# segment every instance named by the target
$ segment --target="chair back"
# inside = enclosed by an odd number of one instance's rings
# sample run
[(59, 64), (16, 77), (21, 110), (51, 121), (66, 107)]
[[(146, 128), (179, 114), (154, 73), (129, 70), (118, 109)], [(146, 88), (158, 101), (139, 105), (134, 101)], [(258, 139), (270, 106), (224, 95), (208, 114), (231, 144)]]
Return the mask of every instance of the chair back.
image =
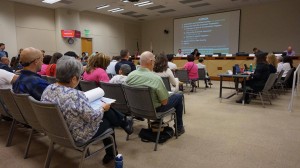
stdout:
[(171, 85), (169, 81), (169, 77), (161, 77), (163, 82), (165, 86), (168, 91), (171, 91)]
[(0, 89), (0, 98), (2, 101), (2, 102), (7, 109), (9, 114), (17, 121), (24, 124), (28, 124), (27, 123), (19, 109), (15, 101), (14, 100), (13, 95), (12, 97), (11, 89)]
[(14, 99), (22, 114), (25, 119), (32, 128), (40, 132), (44, 131), (43, 130), (38, 120), (30, 103), (29, 98), (29, 94), (16, 94), (11, 91), (12, 94)]
[(47, 76), (47, 80), (49, 84), (57, 83), (56, 82), (56, 78), (57, 77)]
[(12, 116), (8, 113), (6, 107), (5, 109), (3, 102), (2, 104), (1, 96), (0, 99), (0, 117), (1, 115), (6, 117), (10, 117)]
[(292, 75), (294, 70), (292, 67), (287, 73), (285, 77), (283, 82), (286, 83), (287, 83), (289, 79)]
[(128, 104), (131, 112), (133, 116), (141, 117), (149, 119), (155, 119), (157, 118), (156, 113), (151, 97), (151, 92), (149, 87), (134, 87), (126, 85), (123, 85), (123, 87)]
[(204, 68), (198, 68), (198, 80), (205, 80), (206, 73)]
[(85, 92), (93, 89), (99, 87), (98, 83), (93, 81), (90, 81), (80, 80), (79, 84), (81, 89), (81, 90)]
[(284, 70), (281, 70), (278, 74), (278, 78), (277, 76), (278, 81), (280, 81), (284, 72)]
[(47, 82), (48, 80), (48, 79), (46, 75), (41, 75), (42, 79), (46, 80)]
[(271, 89), (275, 82), (277, 78), (277, 74), (273, 73), (272, 72), (269, 76), (267, 81), (266, 82), (264, 87), (262, 91), (264, 92), (268, 92), (270, 89), (271, 91)]
[(111, 98), (116, 100), (116, 102), (111, 104), (111, 108), (112, 107), (116, 110), (125, 114), (130, 115), (130, 111), (128, 106), (127, 103), (126, 99), (122, 86), (122, 84), (118, 84), (110, 83), (100, 82), (100, 85), (102, 89), (103, 89), (105, 93), (105, 97)]
[(190, 80), (189, 79), (187, 70), (183, 69), (181, 70), (177, 70), (175, 71), (175, 75), (179, 80), (181, 82), (188, 83)]
[(64, 118), (61, 111), (60, 110), (56, 104), (52, 103), (41, 102), (34, 99), (33, 97), (29, 96), (29, 99), (35, 114), (44, 131), (51, 140), (52, 141), (57, 144), (70, 148), (76, 148), (75, 142), (74, 141), (67, 126)]

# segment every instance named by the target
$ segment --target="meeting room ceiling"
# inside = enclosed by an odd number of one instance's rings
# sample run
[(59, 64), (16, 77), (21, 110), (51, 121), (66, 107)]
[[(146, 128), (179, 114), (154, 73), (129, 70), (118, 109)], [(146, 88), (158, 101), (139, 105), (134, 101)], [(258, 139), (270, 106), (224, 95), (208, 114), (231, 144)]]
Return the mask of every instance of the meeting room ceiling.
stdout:
[[(59, 2), (52, 4), (48, 4), (41, 2), (44, 0), (11, 0), (11, 1), (43, 7), (56, 9), (57, 8), (64, 8), (81, 11), (87, 11), (99, 13), (116, 17), (131, 19), (140, 21), (151, 20), (160, 18), (173, 17), (178, 17), (195, 15), (208, 12), (211, 12), (229, 9), (234, 9), (242, 7), (242, 6), (259, 4), (274, 1), (280, 1), (278, 0), (139, 0), (139, 2), (122, 2), (125, 0), (62, 0)], [(149, 1), (147, 5), (139, 7), (134, 4), (139, 3), (147, 2), (145, 1)], [(119, 8), (119, 12), (109, 12), (108, 10), (114, 9)], [(95, 9), (104, 5), (108, 5), (108, 7), (100, 9)]]

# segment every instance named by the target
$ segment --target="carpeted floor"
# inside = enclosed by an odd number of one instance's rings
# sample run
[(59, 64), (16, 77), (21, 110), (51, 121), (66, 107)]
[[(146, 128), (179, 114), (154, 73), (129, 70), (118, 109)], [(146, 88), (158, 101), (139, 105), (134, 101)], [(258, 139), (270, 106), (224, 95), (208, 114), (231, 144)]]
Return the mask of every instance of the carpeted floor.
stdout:
[[(234, 102), (240, 95), (227, 99), (223, 99), (221, 103), (218, 97), (219, 91), (219, 83), (215, 81), (213, 87), (205, 90), (198, 88), (196, 93), (190, 93), (186, 92), (185, 96), (186, 100), (186, 108), (187, 112), (184, 116), (184, 122), (186, 133), (181, 136), (177, 139), (174, 138), (163, 144), (158, 146), (158, 151), (153, 151), (154, 143), (148, 143), (142, 142), (138, 136), (140, 128), (146, 127), (146, 122), (136, 121), (134, 125), (135, 130), (129, 141), (125, 140), (126, 136), (125, 132), (116, 128), (116, 136), (118, 147), (118, 151), (124, 155), (124, 168), (153, 168), (157, 167), (166, 168), (276, 168), (296, 168), (300, 167), (300, 113), (299, 96), (295, 98), (293, 112), (288, 112), (288, 104), (290, 97), (290, 92), (277, 98), (272, 101), (273, 105), (266, 104), (266, 108), (263, 108), (259, 100), (254, 101), (244, 106)], [(5, 144), (10, 124), (9, 122), (0, 122), (0, 167), (19, 168), (38, 168), (43, 166), (47, 151), (48, 141), (47, 137), (37, 134), (34, 135), (28, 159), (23, 159), (23, 155), (29, 133), (25, 128), (20, 128), (16, 129), (11, 147), (5, 147)], [(77, 167), (81, 156), (79, 152), (57, 146), (51, 163), (51, 167)], [(103, 152), (86, 162), (85, 167), (114, 167), (113, 163), (103, 166), (101, 161), (104, 154)], [(224, 95), (234, 92), (231, 90), (224, 90)], [(230, 82), (225, 82), (225, 85), (232, 86)]]

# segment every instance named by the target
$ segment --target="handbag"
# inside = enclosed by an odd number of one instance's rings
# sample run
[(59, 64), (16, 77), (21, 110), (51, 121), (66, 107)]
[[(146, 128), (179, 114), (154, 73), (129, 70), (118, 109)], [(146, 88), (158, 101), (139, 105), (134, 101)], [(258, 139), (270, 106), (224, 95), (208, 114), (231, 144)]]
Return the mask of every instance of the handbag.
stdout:
[[(151, 128), (145, 129), (146, 128), (142, 128), (139, 134), (139, 138), (140, 137), (142, 142), (156, 142), (157, 132), (153, 132)], [(160, 136), (158, 142), (158, 143), (162, 143), (166, 142), (166, 141), (174, 136), (174, 131), (171, 127), (167, 126), (163, 128), (165, 129), (164, 130), (160, 132)]]

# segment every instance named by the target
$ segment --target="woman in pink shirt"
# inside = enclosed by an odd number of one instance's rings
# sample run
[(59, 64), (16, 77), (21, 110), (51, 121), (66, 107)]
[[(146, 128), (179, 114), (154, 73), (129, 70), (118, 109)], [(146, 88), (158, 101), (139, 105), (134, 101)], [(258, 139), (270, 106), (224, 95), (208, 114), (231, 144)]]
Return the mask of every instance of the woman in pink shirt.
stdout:
[(189, 92), (193, 92), (195, 87), (196, 87), (195, 81), (197, 81), (199, 77), (198, 76), (198, 66), (194, 63), (195, 57), (192, 55), (188, 55), (187, 58), (188, 62), (184, 65), (184, 70), (185, 68), (188, 72), (189, 79), (191, 80), (192, 90)]
[(52, 57), (51, 55), (45, 55), (43, 59), (43, 63), (40, 71), (38, 72), (36, 72), (40, 75), (46, 75), (46, 71)]
[(109, 64), (110, 62), (110, 57), (105, 55), (102, 53), (97, 53), (96, 55), (92, 56), (89, 57), (87, 67), (86, 65), (86, 69), (83, 75), (83, 80), (90, 81), (101, 82), (99, 81), (105, 82), (109, 82), (109, 78), (108, 75), (105, 70)]

